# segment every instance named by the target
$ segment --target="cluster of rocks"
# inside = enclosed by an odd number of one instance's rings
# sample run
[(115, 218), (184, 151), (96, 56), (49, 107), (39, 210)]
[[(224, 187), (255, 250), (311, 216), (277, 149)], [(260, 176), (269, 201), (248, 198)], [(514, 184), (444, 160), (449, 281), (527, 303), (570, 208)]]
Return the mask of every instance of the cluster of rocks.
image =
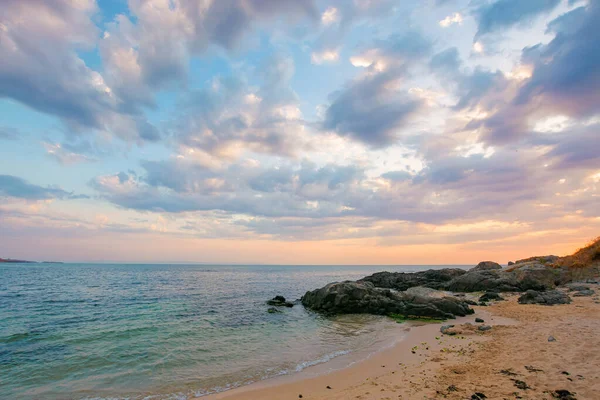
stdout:
[[(510, 262), (508, 267), (504, 268), (499, 264), (492, 261), (483, 261), (470, 270), (454, 268), (434, 269), (413, 273), (389, 272), (379, 272), (355, 282), (351, 281), (330, 283), (322, 288), (307, 292), (300, 301), (306, 308), (329, 314), (367, 313), (382, 315), (398, 314), (409, 317), (423, 317), (441, 319), (453, 318), (473, 313), (469, 305), (485, 305), (489, 302), (503, 300), (499, 292), (526, 292), (519, 299), (520, 304), (566, 304), (572, 300), (566, 293), (555, 290), (556, 286), (568, 283), (572, 278), (569, 272), (557, 265), (558, 256), (541, 256)], [(583, 296), (594, 295), (594, 291), (587, 287), (572, 286), (570, 290), (575, 292), (574, 296)], [(278, 296), (268, 302), (269, 305), (290, 307), (294, 304), (287, 301), (282, 296)], [(485, 292), (477, 302), (464, 296), (468, 292)], [(450, 292), (463, 292), (456, 295)]]
[(342, 282), (331, 283), (322, 288), (307, 292), (302, 298), (302, 304), (306, 307), (316, 311), (332, 314), (366, 313), (380, 315), (387, 315), (396, 314), (413, 317), (423, 317), (441, 319), (453, 318), (457, 316), (463, 316), (473, 313), (469, 305), (460, 299), (429, 290), (400, 292), (375, 287), (373, 283), (365, 281), (346, 281)]

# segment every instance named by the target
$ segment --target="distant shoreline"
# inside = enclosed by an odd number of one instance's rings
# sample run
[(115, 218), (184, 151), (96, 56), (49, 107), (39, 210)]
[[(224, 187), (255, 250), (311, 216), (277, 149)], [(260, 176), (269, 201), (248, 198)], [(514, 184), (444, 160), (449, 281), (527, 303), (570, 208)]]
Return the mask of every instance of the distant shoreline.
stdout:
[(41, 262), (24, 260), (10, 259), (8, 259), (0, 258), (0, 263), (15, 263), (38, 264), (63, 264), (63, 262), (49, 261), (43, 261)]

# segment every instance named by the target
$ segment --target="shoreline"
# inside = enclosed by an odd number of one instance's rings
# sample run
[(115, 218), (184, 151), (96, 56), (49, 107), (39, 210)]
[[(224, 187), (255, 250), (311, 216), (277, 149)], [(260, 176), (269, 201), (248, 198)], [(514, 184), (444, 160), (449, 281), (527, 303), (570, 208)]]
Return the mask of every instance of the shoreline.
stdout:
[[(574, 395), (565, 399), (593, 399), (600, 390), (600, 333), (600, 301), (597, 294), (592, 297), (574, 297), (571, 304), (550, 306), (517, 304), (517, 294), (505, 294), (507, 300), (494, 303), (486, 307), (474, 306), (475, 314), (443, 322), (410, 327), (408, 334), (391, 348), (376, 352), (366, 359), (350, 364), (344, 368), (309, 376), (328, 363), (306, 369), (299, 373), (273, 378), (203, 397), (208, 400), (329, 399), (400, 399), (433, 398), (466, 399), (477, 393), (484, 393), (488, 399), (505, 398), (554, 399), (557, 391), (565, 390)], [(455, 336), (441, 335), (440, 326), (454, 324), (459, 333)], [(482, 318), (492, 329), (485, 332), (478, 331), (474, 318)], [(556, 337), (556, 342), (548, 341), (549, 336)], [(600, 286), (594, 285), (597, 292)]]
[[(323, 363), (308, 367), (299, 372), (270, 378), (217, 393), (208, 394), (200, 398), (210, 400), (249, 400), (293, 398), (325, 398), (330, 395), (350, 388), (359, 380), (368, 381), (384, 374), (393, 374), (422, 363), (425, 353), (439, 351), (447, 346), (456, 346), (458, 341), (467, 346), (471, 342), (487, 340), (484, 336), (457, 339), (455, 336), (441, 335), (440, 330), (442, 325), (472, 323), (477, 316), (490, 320), (494, 318), (485, 307), (476, 307), (476, 314), (436, 323), (422, 323), (411, 321), (400, 324), (398, 332), (405, 332), (404, 336), (389, 343), (361, 358), (352, 360), (352, 354), (335, 358)], [(503, 320), (503, 324), (512, 324), (511, 320)], [(339, 364), (346, 361), (345, 365)]]

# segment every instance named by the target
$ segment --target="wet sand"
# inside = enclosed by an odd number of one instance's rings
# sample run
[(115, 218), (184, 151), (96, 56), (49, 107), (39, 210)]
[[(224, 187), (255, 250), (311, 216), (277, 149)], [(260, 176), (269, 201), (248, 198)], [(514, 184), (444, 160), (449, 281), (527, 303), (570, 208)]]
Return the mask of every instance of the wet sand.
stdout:
[[(206, 397), (210, 400), (222, 399), (235, 400), (304, 399), (469, 399), (474, 393), (482, 393), (489, 399), (558, 399), (556, 390), (568, 390), (577, 399), (600, 399), (600, 301), (598, 297), (600, 287), (595, 285), (596, 295), (591, 297), (572, 297), (572, 304), (549, 306), (517, 304), (517, 295), (506, 294), (506, 300), (484, 307), (474, 306), (477, 314), (441, 324), (430, 324), (411, 328), (405, 338), (393, 347), (341, 370), (309, 378), (299, 375), (274, 379)], [(440, 325), (455, 324), (458, 334), (451, 336), (440, 334)], [(478, 330), (479, 325), (490, 325), (493, 329), (483, 332)], [(474, 323), (476, 316), (485, 319), (485, 324)], [(553, 336), (556, 341), (548, 341), (549, 336)]]

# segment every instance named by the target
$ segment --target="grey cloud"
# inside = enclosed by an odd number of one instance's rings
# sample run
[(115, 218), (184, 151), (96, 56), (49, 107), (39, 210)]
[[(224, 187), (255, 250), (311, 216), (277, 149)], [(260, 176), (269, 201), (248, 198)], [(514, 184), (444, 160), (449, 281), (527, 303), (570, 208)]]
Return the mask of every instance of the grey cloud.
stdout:
[[(509, 103), (493, 107), (499, 110), (486, 119), (475, 123), (483, 128), (483, 137), (486, 142), (494, 144), (514, 142), (530, 133), (529, 122), (552, 116), (563, 115), (579, 119), (591, 117), (600, 111), (600, 56), (595, 48), (600, 38), (600, 31), (597, 27), (597, 21), (600, 16), (600, 4), (592, 1), (586, 8), (579, 8), (561, 16), (550, 23), (548, 30), (556, 35), (547, 45), (540, 44), (524, 49), (522, 53), (522, 63), (533, 67), (533, 74), (517, 90), (517, 94)], [(496, 90), (502, 90), (502, 85), (495, 85)]]
[(259, 89), (253, 88), (241, 77), (219, 77), (212, 81), (210, 87), (190, 92), (189, 96), (181, 105), (179, 114), (173, 124), (173, 130), (176, 140), (184, 145), (205, 151), (216, 157), (227, 156), (228, 150), (237, 146), (263, 153), (271, 153), (281, 155), (293, 155), (306, 146), (302, 138), (303, 130), (305, 123), (302, 119), (298, 108), (299, 102), (297, 96), (290, 86), (290, 80), (293, 75), (294, 65), (290, 58), (280, 55), (276, 55), (264, 61), (265, 66), (257, 74), (262, 83)]
[(592, 1), (586, 8), (576, 9), (560, 17), (549, 24), (549, 31), (554, 32), (556, 36), (549, 44), (528, 48), (523, 51), (524, 61), (534, 65), (534, 74), (520, 90), (515, 100), (515, 105), (521, 105), (529, 102), (536, 97), (542, 98), (543, 106), (566, 112), (577, 117), (593, 115), (600, 110), (600, 55), (596, 48), (600, 38), (600, 30), (597, 25), (600, 17), (600, 3)]
[(20, 136), (18, 131), (15, 129), (7, 127), (0, 127), (0, 140), (17, 140)]
[(44, 187), (32, 184), (19, 177), (8, 175), (0, 175), (0, 195), (30, 200), (45, 200), (57, 198), (62, 199), (84, 198), (87, 196), (77, 196), (72, 193), (67, 192), (59, 188), (48, 187)]
[(475, 39), (483, 35), (511, 27), (515, 25), (526, 23), (541, 14), (551, 12), (560, 2), (560, 0), (499, 0), (486, 4), (476, 9), (475, 14), (478, 21), (478, 30)]
[(5, 2), (0, 17), (0, 24), (6, 28), (0, 33), (0, 57), (3, 61), (0, 65), (0, 96), (14, 99), (36, 110), (60, 117), (70, 132), (78, 133), (92, 130), (109, 132), (126, 140), (134, 141), (140, 139), (155, 140), (156, 136), (149, 135), (148, 123), (139, 115), (133, 116), (123, 112), (121, 99), (113, 93), (100, 74), (87, 66), (76, 51), (92, 49), (97, 39), (98, 30), (90, 18), (98, 11), (94, 1), (80, 2), (76, 7), (68, 0), (49, 2), (27, 0)]

